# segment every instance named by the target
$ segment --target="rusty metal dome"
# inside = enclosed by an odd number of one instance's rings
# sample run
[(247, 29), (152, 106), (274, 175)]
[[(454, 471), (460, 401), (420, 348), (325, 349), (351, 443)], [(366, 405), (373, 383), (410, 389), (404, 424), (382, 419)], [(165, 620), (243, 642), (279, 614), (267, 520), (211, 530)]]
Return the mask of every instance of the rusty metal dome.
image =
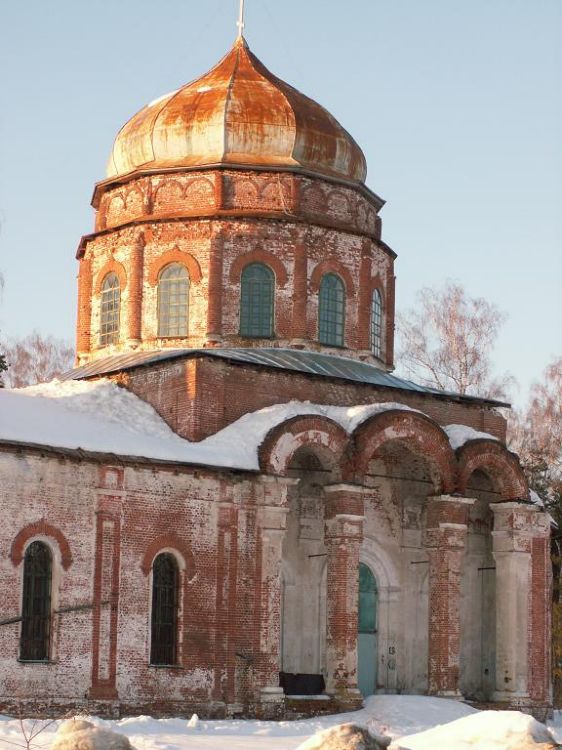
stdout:
[(225, 57), (209, 72), (195, 81), (150, 103), (128, 121), (117, 135), (107, 169), (107, 179), (117, 178), (139, 171), (190, 168), (217, 165), (297, 169), (354, 182), (364, 182), (366, 175), (366, 162), (362, 151), (346, 130), (321, 106), (269, 72), (249, 49), (244, 39), (240, 37)]

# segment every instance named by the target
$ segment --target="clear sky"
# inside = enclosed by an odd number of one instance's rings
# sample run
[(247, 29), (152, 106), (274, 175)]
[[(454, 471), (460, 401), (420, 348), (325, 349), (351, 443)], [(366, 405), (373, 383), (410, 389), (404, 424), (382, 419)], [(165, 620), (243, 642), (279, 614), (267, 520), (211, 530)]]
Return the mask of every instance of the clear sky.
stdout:
[[(410, 306), (419, 287), (442, 283), (448, 276), (463, 283), (471, 295), (488, 297), (509, 315), (496, 351), (497, 369), (512, 371), (525, 388), (562, 349), (562, 0), (246, 0), (246, 37), (252, 49), (272, 71), (327, 107), (363, 146), (368, 162), (368, 185), (388, 202), (382, 211), (384, 239), (397, 251), (397, 308)], [(80, 236), (93, 229), (93, 210), (88, 206), (95, 181), (102, 179), (112, 142), (122, 124), (147, 102), (205, 72), (227, 51), (235, 37), (238, 0), (1, 0), (0, 15), (0, 268), (7, 282), (0, 305), (0, 329), (4, 335), (24, 335), (34, 329), (72, 340), (75, 317), (77, 264), (74, 257)]]

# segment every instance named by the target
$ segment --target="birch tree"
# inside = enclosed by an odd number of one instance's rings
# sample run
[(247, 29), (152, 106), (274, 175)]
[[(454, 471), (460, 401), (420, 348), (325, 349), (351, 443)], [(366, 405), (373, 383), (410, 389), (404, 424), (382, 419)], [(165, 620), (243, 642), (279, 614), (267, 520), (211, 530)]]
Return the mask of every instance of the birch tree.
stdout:
[(474, 298), (469, 296), (462, 285), (448, 280), (442, 288), (426, 287), (417, 294), (415, 306), (397, 316), (398, 348), (397, 361), (399, 369), (407, 376), (425, 385), (462, 394), (504, 399), (514, 380), (509, 374), (494, 376), (492, 365), (492, 356), (497, 337), (506, 316), (494, 305), (482, 297)]

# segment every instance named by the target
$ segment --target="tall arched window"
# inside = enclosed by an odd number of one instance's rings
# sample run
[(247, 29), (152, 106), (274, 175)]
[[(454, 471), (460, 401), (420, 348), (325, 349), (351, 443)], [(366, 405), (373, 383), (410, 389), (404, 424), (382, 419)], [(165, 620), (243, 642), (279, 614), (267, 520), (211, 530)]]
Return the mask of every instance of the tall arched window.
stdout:
[(152, 569), (152, 598), (150, 663), (156, 665), (175, 665), (177, 658), (177, 627), (179, 571), (175, 557), (169, 553), (162, 553), (155, 558)]
[(49, 655), (51, 608), (52, 555), (49, 548), (44, 542), (36, 541), (30, 544), (26, 551), (24, 559), (23, 579), (22, 614), (20, 649), (20, 659), (26, 661), (48, 661)]
[(109, 273), (104, 279), (102, 284), (101, 297), (100, 334), (100, 345), (104, 346), (118, 342), (119, 337), (120, 311), (120, 286), (119, 279), (115, 273)]
[(241, 336), (254, 337), (263, 337), (267, 338), (273, 336), (273, 321), (275, 278), (270, 268), (260, 263), (251, 263), (244, 268), (241, 278), (240, 331)]
[(371, 350), (376, 357), (381, 357), (382, 349), (382, 298), (379, 290), (375, 289), (372, 294), (371, 305), (370, 328), (370, 338)]
[(345, 309), (345, 290), (343, 282), (340, 277), (334, 274), (328, 273), (322, 277), (319, 293), (319, 341), (324, 344), (336, 346), (344, 346)]
[(158, 286), (158, 335), (162, 337), (180, 337), (187, 336), (188, 332), (189, 277), (186, 267), (179, 263), (172, 263), (164, 268), (159, 275)]

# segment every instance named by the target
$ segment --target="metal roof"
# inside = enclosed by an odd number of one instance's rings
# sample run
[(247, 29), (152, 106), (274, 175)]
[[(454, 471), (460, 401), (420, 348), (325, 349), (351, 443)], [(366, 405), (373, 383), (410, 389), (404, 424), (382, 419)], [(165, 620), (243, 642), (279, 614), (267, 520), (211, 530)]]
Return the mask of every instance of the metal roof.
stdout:
[(459, 394), (427, 387), (393, 375), (371, 364), (348, 358), (303, 350), (272, 348), (229, 348), (221, 349), (208, 348), (204, 349), (173, 349), (139, 352), (116, 355), (96, 360), (68, 372), (61, 376), (61, 380), (83, 379), (111, 374), (121, 371), (153, 364), (163, 361), (181, 358), (195, 358), (208, 357), (302, 373), (323, 377), (344, 380), (462, 401), (483, 403), (496, 406), (509, 406), (509, 404), (495, 400)]

